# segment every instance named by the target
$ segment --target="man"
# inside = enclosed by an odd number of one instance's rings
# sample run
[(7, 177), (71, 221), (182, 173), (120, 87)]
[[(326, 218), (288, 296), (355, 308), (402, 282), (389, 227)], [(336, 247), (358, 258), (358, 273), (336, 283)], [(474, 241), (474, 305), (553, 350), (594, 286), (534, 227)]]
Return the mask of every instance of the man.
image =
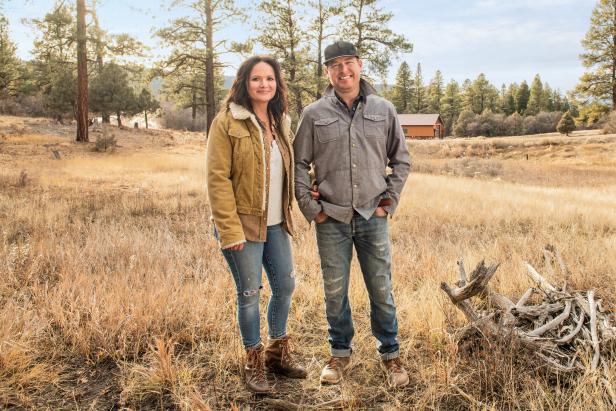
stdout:
[[(331, 83), (322, 98), (307, 107), (302, 114), (294, 142), (296, 196), (300, 209), (309, 222), (315, 221), (318, 248), (321, 261), (331, 352), (331, 358), (322, 371), (320, 379), (323, 384), (338, 384), (350, 364), (351, 344), (354, 333), (348, 296), (350, 269), (353, 245), (356, 251), (370, 300), (372, 333), (378, 339), (378, 350), (386, 370), (390, 387), (401, 387), (408, 384), (409, 378), (399, 358), (398, 327), (391, 282), (391, 259), (387, 217), (394, 213), (410, 168), (410, 157), (394, 106), (386, 100), (378, 96), (370, 85), (360, 77), (363, 64), (353, 44), (340, 40), (324, 49), (325, 71)], [(309, 174), (311, 167), (314, 173), (316, 189)], [(389, 165), (391, 173), (386, 173)]]

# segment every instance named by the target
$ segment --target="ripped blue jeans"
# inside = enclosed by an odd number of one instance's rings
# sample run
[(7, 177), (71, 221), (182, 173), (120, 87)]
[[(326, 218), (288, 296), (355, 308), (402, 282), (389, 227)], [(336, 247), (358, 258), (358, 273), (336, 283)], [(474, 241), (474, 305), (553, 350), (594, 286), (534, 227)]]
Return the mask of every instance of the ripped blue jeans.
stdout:
[(285, 336), (288, 316), (292, 296), (295, 286), (291, 245), (288, 233), (283, 229), (282, 224), (267, 226), (267, 235), (265, 243), (247, 241), (242, 251), (235, 251), (226, 249), (222, 251), (235, 281), (237, 293), (237, 314), (239, 326), (245, 348), (252, 348), (261, 344), (260, 329), (260, 315), (259, 304), (262, 285), (262, 268), (264, 268), (271, 288), (271, 293), (267, 310), (269, 337), (278, 338)]
[(368, 221), (356, 213), (349, 224), (338, 221), (330, 217), (325, 222), (316, 225), (316, 234), (324, 286), (326, 315), (329, 327), (329, 339), (332, 357), (347, 357), (351, 355), (351, 344), (354, 333), (350, 304), (348, 296), (351, 260), (354, 246), (368, 293), (370, 302), (370, 317), (372, 333), (378, 341), (377, 348), (383, 361), (399, 357), (398, 328), (396, 310), (392, 293), (391, 270), (391, 259), (387, 217), (372, 216)]

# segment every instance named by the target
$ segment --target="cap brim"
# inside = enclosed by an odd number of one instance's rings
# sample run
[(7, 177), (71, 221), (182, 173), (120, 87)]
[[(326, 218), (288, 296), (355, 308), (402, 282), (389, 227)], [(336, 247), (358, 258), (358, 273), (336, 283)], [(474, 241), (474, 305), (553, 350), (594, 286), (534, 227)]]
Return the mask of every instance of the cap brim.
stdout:
[(345, 55), (340, 55), (333, 58), (328, 59), (323, 62), (323, 65), (326, 65), (331, 62), (339, 58), (344, 57), (355, 57), (359, 58), (359, 56), (355, 54), (349, 54)]

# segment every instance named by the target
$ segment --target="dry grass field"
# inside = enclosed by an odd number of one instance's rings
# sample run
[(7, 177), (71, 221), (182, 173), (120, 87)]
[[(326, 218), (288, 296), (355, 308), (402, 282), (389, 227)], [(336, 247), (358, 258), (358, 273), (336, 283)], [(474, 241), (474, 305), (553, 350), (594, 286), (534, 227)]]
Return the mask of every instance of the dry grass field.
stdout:
[[(293, 242), (297, 284), (289, 324), (296, 354), (309, 371), (308, 380), (273, 379), (277, 393), (265, 399), (245, 393), (240, 374), (243, 352), (235, 319), (234, 285), (213, 237), (204, 185), (204, 139), (200, 134), (129, 129), (115, 132), (120, 146), (114, 153), (94, 153), (93, 144), (72, 144), (73, 129), (40, 119), (0, 117), (0, 407), (20, 409), (179, 409), (183, 410), (272, 409), (277, 399), (298, 405), (297, 409), (593, 409), (612, 409), (612, 405), (597, 376), (589, 372), (572, 379), (549, 374), (512, 344), (488, 340), (474, 350), (462, 350), (451, 334), (466, 321), (439, 288), (440, 281), (456, 281), (456, 260), (462, 256), (469, 267), (482, 260), (502, 263), (491, 285), (501, 293), (516, 299), (531, 285), (522, 267), (525, 260), (542, 270), (542, 247), (549, 243), (561, 251), (573, 274), (571, 287), (583, 290), (593, 288), (608, 308), (616, 308), (616, 136), (579, 131), (570, 137), (551, 135), (505, 138), (409, 142), (415, 165), (391, 228), (394, 256), (394, 291), (399, 313), (402, 354), (412, 380), (407, 388), (391, 392), (386, 386), (369, 326), (369, 306), (357, 264), (353, 265), (351, 295), (356, 330), (352, 368), (341, 386), (321, 387), (317, 377), (329, 354), (315, 235), (297, 212), (298, 233)], [(607, 373), (616, 387), (616, 359)]]

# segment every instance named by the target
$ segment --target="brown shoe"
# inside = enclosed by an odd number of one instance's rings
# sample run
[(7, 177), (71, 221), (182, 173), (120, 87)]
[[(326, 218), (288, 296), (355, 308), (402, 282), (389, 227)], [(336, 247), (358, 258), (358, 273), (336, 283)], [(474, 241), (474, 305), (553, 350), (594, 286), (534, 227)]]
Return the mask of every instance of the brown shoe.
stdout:
[(307, 377), (307, 373), (305, 369), (295, 362), (292, 356), (292, 352), (289, 344), (290, 336), (283, 336), (285, 337), (273, 339), (273, 338), (268, 339), (268, 344), (265, 353), (265, 365), (268, 370), (275, 373), (283, 375), (290, 378), (303, 379)]
[(320, 381), (321, 384), (338, 384), (342, 380), (344, 372), (349, 368), (350, 364), (350, 357), (331, 357), (326, 365), (321, 372)]
[(272, 389), (267, 380), (265, 374), (263, 358), (263, 353), (264, 349), (262, 343), (259, 346), (246, 350), (247, 357), (247, 361), (244, 369), (245, 383), (248, 390), (254, 393), (261, 394), (271, 393)]
[(409, 384), (409, 379), (408, 374), (403, 365), (400, 358), (396, 356), (396, 358), (389, 360), (384, 360), (383, 364), (386, 370), (388, 383), (391, 388), (400, 388), (405, 386)]

